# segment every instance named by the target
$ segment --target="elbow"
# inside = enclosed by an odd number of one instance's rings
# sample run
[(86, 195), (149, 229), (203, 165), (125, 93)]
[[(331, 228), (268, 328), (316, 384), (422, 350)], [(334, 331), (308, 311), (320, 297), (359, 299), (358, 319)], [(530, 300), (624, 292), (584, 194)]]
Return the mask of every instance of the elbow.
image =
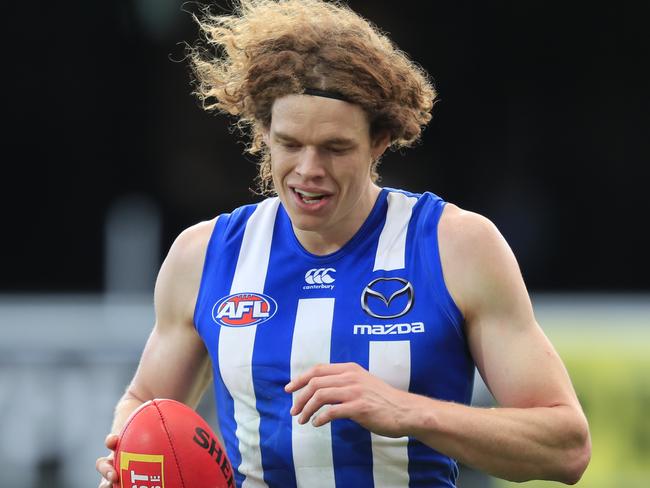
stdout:
[(573, 436), (571, 446), (566, 454), (567, 456), (563, 465), (562, 476), (559, 481), (569, 485), (574, 485), (579, 481), (586, 470), (591, 458), (591, 442), (587, 420), (583, 419)]
[(582, 477), (590, 461), (591, 455), (591, 444), (589, 441), (585, 446), (580, 449), (581, 450), (573, 455), (574, 459), (570, 462), (566, 473), (566, 477), (564, 483), (571, 485), (576, 484)]

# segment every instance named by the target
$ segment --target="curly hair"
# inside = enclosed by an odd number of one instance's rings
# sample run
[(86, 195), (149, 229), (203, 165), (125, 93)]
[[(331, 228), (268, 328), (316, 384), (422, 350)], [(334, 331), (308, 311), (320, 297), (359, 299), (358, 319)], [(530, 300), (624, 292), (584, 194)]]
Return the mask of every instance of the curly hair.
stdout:
[[(233, 15), (213, 15), (206, 8), (201, 18), (194, 16), (206, 43), (189, 48), (189, 58), (195, 77), (195, 92), (205, 109), (226, 113), (236, 117), (236, 126), (250, 136), (249, 153), (261, 156), (259, 166), (258, 189), (261, 194), (273, 193), (270, 153), (263, 142), (263, 133), (270, 125), (274, 100), (289, 94), (303, 94), (306, 88), (335, 92), (362, 108), (369, 118), (371, 137), (388, 132), (392, 149), (410, 146), (418, 139), (423, 129), (430, 120), (436, 92), (426, 72), (412, 61), (372, 24), (339, 2), (320, 0), (236, 0)], [(373, 182), (378, 179), (376, 160), (372, 167)]]

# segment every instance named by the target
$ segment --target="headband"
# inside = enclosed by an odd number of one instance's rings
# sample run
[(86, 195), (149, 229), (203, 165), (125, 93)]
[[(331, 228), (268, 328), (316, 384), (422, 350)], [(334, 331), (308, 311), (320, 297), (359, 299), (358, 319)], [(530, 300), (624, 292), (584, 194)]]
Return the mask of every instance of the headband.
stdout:
[(339, 100), (344, 101), (350, 103), (349, 99), (344, 95), (338, 92), (322, 90), (313, 88), (305, 88), (303, 93), (306, 95), (317, 96)]

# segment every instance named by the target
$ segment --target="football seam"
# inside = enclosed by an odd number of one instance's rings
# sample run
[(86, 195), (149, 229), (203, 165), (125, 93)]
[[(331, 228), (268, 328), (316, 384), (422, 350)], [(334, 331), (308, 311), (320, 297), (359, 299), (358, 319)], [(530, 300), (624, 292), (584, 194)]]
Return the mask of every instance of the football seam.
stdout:
[(183, 477), (182, 471), (180, 467), (180, 461), (171, 438), (164, 415), (158, 404), (155, 400), (154, 403), (159, 414), (164, 427), (164, 430), (169, 442), (172, 451), (176, 461), (176, 465), (179, 475), (181, 482), (182, 488), (186, 487)]

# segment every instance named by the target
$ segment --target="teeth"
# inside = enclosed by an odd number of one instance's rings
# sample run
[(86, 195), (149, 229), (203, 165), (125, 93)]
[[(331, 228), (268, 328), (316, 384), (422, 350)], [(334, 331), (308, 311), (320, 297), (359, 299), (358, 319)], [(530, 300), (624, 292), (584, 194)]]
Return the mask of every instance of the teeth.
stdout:
[(300, 190), (296, 188), (295, 191), (301, 195), (305, 197), (321, 197), (324, 195), (322, 194), (314, 193), (301, 190)]

